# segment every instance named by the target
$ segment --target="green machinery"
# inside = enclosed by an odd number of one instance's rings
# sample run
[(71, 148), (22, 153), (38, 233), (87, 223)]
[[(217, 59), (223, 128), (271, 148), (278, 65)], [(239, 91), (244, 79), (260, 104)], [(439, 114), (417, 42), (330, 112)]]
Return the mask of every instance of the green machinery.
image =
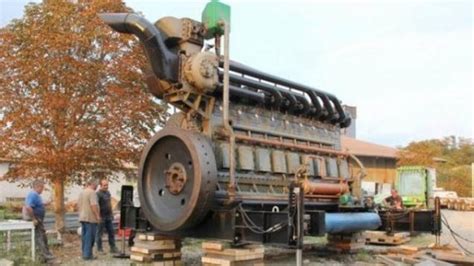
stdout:
[(421, 166), (405, 166), (397, 169), (397, 175), (395, 183), (395, 187), (401, 196), (405, 207), (433, 207), (433, 202), (434, 188), (436, 185), (436, 173), (435, 169)]

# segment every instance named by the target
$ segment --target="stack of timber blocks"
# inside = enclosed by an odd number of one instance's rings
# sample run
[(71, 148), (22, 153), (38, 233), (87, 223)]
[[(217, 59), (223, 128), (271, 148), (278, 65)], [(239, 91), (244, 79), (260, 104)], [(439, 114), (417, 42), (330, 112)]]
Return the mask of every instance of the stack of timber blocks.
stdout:
[(365, 247), (365, 239), (362, 233), (348, 233), (346, 234), (342, 233), (340, 234), (328, 234), (327, 238), (328, 240), (327, 246), (329, 250), (338, 252), (351, 253), (356, 252)]
[(366, 243), (371, 244), (393, 245), (400, 245), (410, 241), (410, 234), (407, 232), (401, 232), (393, 233), (392, 235), (388, 235), (386, 232), (382, 231), (366, 231), (365, 234)]
[(226, 266), (236, 266), (240, 265), (259, 266), (263, 266), (264, 264), (263, 260), (264, 256), (264, 249), (262, 245), (247, 245), (242, 247), (236, 248), (231, 248), (230, 243), (224, 242), (219, 242), (209, 241), (207, 242), (203, 242), (202, 245), (203, 256), (201, 261), (204, 266), (213, 266), (217, 265)]
[(142, 233), (137, 235), (138, 240), (136, 240), (134, 245), (131, 249), (131, 254), (130, 259), (135, 262), (144, 263), (152, 263), (152, 265), (161, 266), (178, 266), (182, 265), (181, 258), (181, 240), (176, 238), (172, 238), (167, 236), (160, 235), (156, 233)]

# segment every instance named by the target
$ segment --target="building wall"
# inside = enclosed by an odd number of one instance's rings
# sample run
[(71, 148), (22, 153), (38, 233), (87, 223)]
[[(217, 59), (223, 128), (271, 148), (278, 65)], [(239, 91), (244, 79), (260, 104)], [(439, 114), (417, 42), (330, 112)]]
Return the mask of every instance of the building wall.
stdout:
[(344, 135), (352, 138), (356, 138), (356, 125), (357, 111), (357, 107), (353, 106), (343, 105), (344, 110), (348, 113), (352, 120), (352, 121), (349, 127), (341, 129), (341, 133)]
[(394, 158), (366, 157), (362, 157), (361, 160), (365, 167), (367, 171), (367, 175), (364, 179), (364, 181), (371, 181), (379, 183), (387, 183), (394, 184), (396, 176), (396, 161)]
[[(361, 161), (364, 166), (366, 170), (367, 174), (363, 180), (364, 181), (369, 181), (378, 183), (382, 184), (384, 183), (388, 183), (393, 185), (396, 177), (396, 162), (395, 158), (372, 157), (364, 156), (356, 156)], [(358, 171), (357, 167), (354, 166), (355, 170)]]
[[(22, 187), (22, 183), (18, 182), (14, 182), (0, 181), (0, 203), (4, 203), (7, 198), (24, 198), (31, 189), (30, 185)], [(109, 181), (109, 189), (111, 196), (118, 200), (120, 199), (120, 193), (122, 185), (129, 184), (122, 175), (117, 176), (118, 181)], [(65, 201), (67, 202), (77, 200), (79, 194), (84, 187), (77, 185), (73, 185), (67, 187), (65, 191)], [(41, 195), (44, 201), (48, 202), (53, 200), (53, 192), (51, 186), (47, 184), (44, 191)], [(0, 179), (8, 170), (8, 163), (0, 163)]]

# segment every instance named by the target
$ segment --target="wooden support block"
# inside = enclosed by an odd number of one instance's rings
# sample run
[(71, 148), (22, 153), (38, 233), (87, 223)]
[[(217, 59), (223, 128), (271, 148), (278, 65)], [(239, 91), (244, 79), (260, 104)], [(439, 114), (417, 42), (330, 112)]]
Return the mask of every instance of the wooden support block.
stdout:
[(134, 261), (143, 262), (150, 262), (154, 259), (152, 257), (147, 255), (143, 254), (132, 253), (130, 256), (130, 259)]
[(176, 242), (175, 240), (171, 239), (166, 239), (162, 240), (153, 240), (155, 241), (141, 240), (135, 241), (135, 244), (138, 245), (166, 245), (175, 244)]
[(417, 247), (406, 245), (402, 245), (398, 247), (398, 251), (403, 254), (411, 255), (417, 253), (419, 250), (419, 248)]
[(202, 249), (207, 250), (212, 250), (221, 251), (225, 248), (229, 247), (230, 246), (228, 243), (224, 242), (219, 242), (207, 241), (202, 243)]
[(182, 254), (180, 253), (182, 252), (172, 252), (168, 253), (164, 253), (162, 254), (163, 258), (180, 258)]
[(226, 256), (238, 260), (238, 258), (251, 257), (256, 259), (259, 258), (263, 258), (264, 254), (264, 249), (262, 248), (246, 249), (227, 248), (220, 251), (216, 250), (204, 250), (205, 255), (211, 255)]
[(366, 231), (365, 235), (366, 243), (378, 244), (393, 245), (400, 245), (409, 241), (410, 240), (409, 233), (404, 232), (396, 233), (393, 235), (388, 235), (384, 232), (380, 231)]
[(144, 241), (140, 240), (135, 242), (134, 246), (147, 248), (150, 247), (154, 247), (159, 248), (163, 246), (167, 246), (165, 247), (172, 246), (176, 246), (174, 240), (167, 240), (149, 241)]
[(160, 234), (150, 233), (152, 234), (147, 234), (147, 238), (146, 240), (150, 241), (163, 240), (167, 240), (180, 241), (180, 238), (171, 236), (159, 235)]
[(263, 253), (250, 253), (238, 252), (234, 252), (231, 250), (226, 249), (226, 250), (220, 252), (209, 252), (204, 255), (207, 257), (218, 258), (222, 259), (226, 259), (234, 261), (241, 261), (248, 260), (263, 259), (264, 255)]
[(137, 235), (137, 238), (140, 240), (147, 240), (147, 235), (143, 233), (141, 233)]
[(473, 265), (474, 263), (474, 256), (459, 255), (455, 254), (451, 254), (444, 252), (434, 252), (434, 257), (439, 260), (446, 261), (458, 264), (468, 264)]
[(181, 260), (170, 260), (168, 261), (155, 261), (151, 264), (154, 266), (180, 266), (184, 265)]
[(230, 243), (226, 242), (219, 242), (207, 241), (202, 244), (202, 249), (204, 254), (201, 260), (204, 265), (242, 265), (243, 262), (246, 265), (261, 265), (264, 257), (264, 249), (262, 245), (247, 245), (241, 248), (230, 248)]
[(136, 253), (145, 254), (150, 254), (167, 252), (172, 251), (172, 252), (177, 251), (174, 244), (172, 245), (164, 245), (156, 246), (152, 245), (148, 246), (135, 246), (131, 247), (131, 251)]
[(177, 252), (178, 253), (172, 253), (171, 252), (172, 256), (167, 256), (163, 257), (163, 254), (150, 254), (132, 253), (130, 257), (131, 260), (139, 262), (143, 262), (147, 263), (152, 262), (166, 262), (166, 265), (176, 265), (178, 264), (176, 263), (181, 261), (181, 253)]
[(145, 233), (141, 233), (137, 234), (137, 238), (140, 240), (146, 240), (150, 241), (161, 240), (178, 240), (180, 239), (174, 236), (168, 236), (155, 232), (147, 232)]
[(257, 266), (264, 265), (264, 263), (262, 259), (257, 259), (241, 261), (229, 259), (230, 258), (211, 256), (213, 257), (204, 256), (206, 257), (202, 257), (201, 261), (203, 265), (214, 266), (218, 265), (223, 266), (237, 266), (241, 265), (252, 266)]

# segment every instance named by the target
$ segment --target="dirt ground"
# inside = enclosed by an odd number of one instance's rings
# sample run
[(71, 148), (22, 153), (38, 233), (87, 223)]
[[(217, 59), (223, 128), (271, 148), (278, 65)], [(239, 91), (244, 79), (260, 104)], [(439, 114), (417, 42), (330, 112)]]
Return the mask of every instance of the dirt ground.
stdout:
[[(320, 247), (326, 242), (323, 239), (323, 243), (315, 244), (316, 249), (305, 252), (303, 256), (305, 265), (375, 265), (374, 256), (393, 246), (366, 245), (365, 249), (355, 254), (341, 254), (329, 253)], [(446, 219), (451, 228), (460, 235), (469, 240), (474, 241), (474, 212), (446, 210), (442, 210), (442, 213)], [(435, 242), (435, 236), (430, 234), (421, 234), (412, 238), (406, 245), (418, 247), (426, 247)], [(449, 244), (462, 250), (454, 239), (448, 228), (443, 223), (441, 239), (441, 244)], [(294, 264), (294, 252), (286, 257), (271, 259), (268, 260), (268, 264), (275, 265), (289, 265)], [(474, 243), (462, 240), (458, 240), (461, 245), (469, 251), (474, 253)]]
[[(310, 244), (308, 249), (304, 251), (304, 265), (366, 265), (374, 263), (374, 255), (387, 248), (387, 246), (368, 246), (363, 250), (355, 254), (337, 254), (328, 252), (323, 248), (326, 242), (326, 238), (319, 238), (314, 237), (305, 239), (305, 243)], [(74, 234), (69, 234), (64, 236), (64, 246), (53, 247), (52, 251), (58, 258), (61, 264), (72, 265), (130, 265), (129, 259), (119, 259), (115, 258), (109, 253), (101, 254), (93, 253), (98, 256), (98, 260), (85, 262), (80, 257), (80, 239), (78, 235)], [(451, 227), (462, 236), (468, 239), (474, 240), (474, 212), (462, 212), (447, 210), (443, 210), (442, 212)], [(290, 265), (294, 264), (294, 251), (282, 249), (272, 246), (265, 246), (265, 263), (269, 265)], [(185, 265), (200, 265), (200, 258), (202, 254), (200, 247), (202, 241), (197, 239), (185, 239), (183, 243), (182, 256)], [(407, 244), (412, 246), (425, 247), (435, 241), (435, 236), (428, 234), (423, 234), (413, 238)], [(443, 233), (441, 239), (442, 244), (449, 243), (457, 247), (457, 245), (447, 227), (443, 225)], [(462, 245), (470, 251), (474, 251), (474, 244), (461, 240)], [(104, 250), (108, 252), (108, 245), (106, 240), (104, 246)], [(117, 242), (117, 246), (121, 247), (121, 242)], [(130, 253), (127, 246), (127, 253)]]
[[(464, 212), (451, 210), (443, 210), (442, 214), (446, 219), (451, 228), (456, 232), (465, 238), (469, 240), (474, 241), (474, 211)], [(441, 243), (449, 243), (457, 247), (459, 247), (458, 243), (454, 239), (448, 228), (443, 224), (443, 232), (441, 238)], [(474, 243), (465, 241), (463, 240), (459, 240), (460, 244), (462, 245), (470, 251), (474, 253)]]

